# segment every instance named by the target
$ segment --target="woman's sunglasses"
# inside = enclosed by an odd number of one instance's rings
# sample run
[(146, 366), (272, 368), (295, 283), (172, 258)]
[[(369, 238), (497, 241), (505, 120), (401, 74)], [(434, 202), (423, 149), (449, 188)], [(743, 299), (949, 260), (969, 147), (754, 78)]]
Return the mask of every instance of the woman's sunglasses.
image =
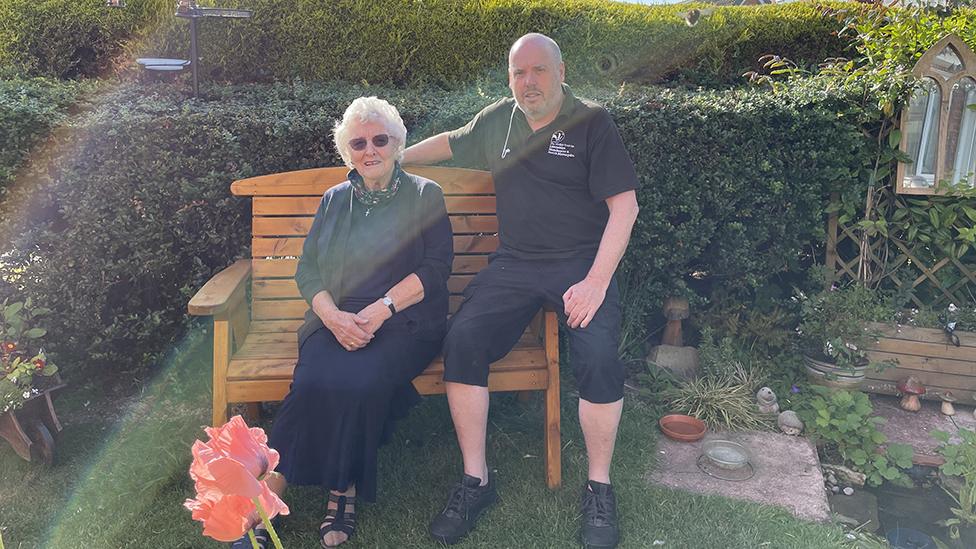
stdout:
[[(370, 139), (375, 148), (381, 148), (387, 146), (391, 140), (391, 136), (387, 134), (377, 134)], [(367, 145), (367, 138), (357, 138), (349, 141), (348, 143), (351, 149), (358, 152), (366, 149)]]

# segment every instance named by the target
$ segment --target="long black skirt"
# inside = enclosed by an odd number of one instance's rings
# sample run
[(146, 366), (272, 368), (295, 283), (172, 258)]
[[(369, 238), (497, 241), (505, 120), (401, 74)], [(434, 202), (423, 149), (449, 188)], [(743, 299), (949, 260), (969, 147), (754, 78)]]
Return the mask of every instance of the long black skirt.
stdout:
[(395, 316), (381, 327), (367, 346), (354, 352), (346, 351), (328, 329), (323, 328), (310, 335), (300, 349), (291, 387), (275, 418), (268, 443), (280, 453), (281, 459), (277, 469), (291, 485), (318, 485), (327, 490), (345, 491), (354, 483), (358, 498), (375, 502), (377, 479), (377, 455), (379, 447), (390, 437), (395, 419), (403, 417), (419, 398), (410, 381), (423, 371), (440, 350), (442, 342), (417, 339)]

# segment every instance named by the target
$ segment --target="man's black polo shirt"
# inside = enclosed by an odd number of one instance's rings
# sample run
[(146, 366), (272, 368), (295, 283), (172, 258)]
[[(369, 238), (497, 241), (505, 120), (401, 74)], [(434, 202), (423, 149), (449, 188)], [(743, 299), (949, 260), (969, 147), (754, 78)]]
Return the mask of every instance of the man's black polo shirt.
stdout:
[(574, 97), (568, 87), (563, 85), (564, 99), (557, 117), (550, 124), (533, 133), (524, 115), (512, 98), (503, 99), (485, 108), (466, 125), (449, 133), (449, 140), (454, 159), (464, 165), (489, 167), (495, 183), (501, 243), (506, 252), (522, 258), (549, 258), (595, 257), (609, 214), (605, 198), (637, 188), (637, 178), (635, 169), (609, 113), (598, 104)]

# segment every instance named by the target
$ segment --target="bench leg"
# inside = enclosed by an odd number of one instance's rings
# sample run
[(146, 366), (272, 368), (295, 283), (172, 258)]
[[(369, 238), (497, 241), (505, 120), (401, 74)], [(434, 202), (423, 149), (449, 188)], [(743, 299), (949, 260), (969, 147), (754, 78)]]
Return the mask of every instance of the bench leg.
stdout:
[(227, 401), (222, 398), (223, 392), (214, 391), (213, 399), (212, 426), (217, 427), (221, 426), (228, 421), (227, 409), (228, 405)]
[(228, 421), (227, 409), (228, 403), (227, 399), (226, 378), (232, 347), (229, 321), (215, 318), (214, 325), (213, 394), (212, 398), (213, 406), (213, 427), (221, 426)]
[(560, 488), (561, 482), (561, 454), (560, 397), (559, 361), (558, 344), (558, 325), (556, 315), (551, 310), (544, 313), (544, 335), (543, 339), (546, 350), (548, 382), (545, 392), (545, 463), (547, 484), (550, 489)]
[(558, 381), (554, 384), (550, 384), (545, 396), (546, 403), (545, 410), (545, 462), (547, 486), (551, 489), (559, 488), (561, 484), (561, 447), (560, 424), (560, 405), (559, 386)]

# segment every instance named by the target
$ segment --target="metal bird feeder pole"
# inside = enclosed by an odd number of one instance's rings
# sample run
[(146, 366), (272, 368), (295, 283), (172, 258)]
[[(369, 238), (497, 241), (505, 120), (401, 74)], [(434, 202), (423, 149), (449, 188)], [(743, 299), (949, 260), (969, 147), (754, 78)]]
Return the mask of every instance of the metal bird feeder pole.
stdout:
[(198, 46), (198, 19), (202, 17), (231, 18), (239, 19), (244, 18), (251, 18), (252, 10), (203, 7), (198, 6), (195, 1), (180, 0), (177, 5), (177, 11), (175, 15), (179, 17), (189, 19), (190, 29), (190, 64), (192, 72), (193, 92), (194, 97), (198, 97), (199, 89), (198, 67), (199, 63)]

